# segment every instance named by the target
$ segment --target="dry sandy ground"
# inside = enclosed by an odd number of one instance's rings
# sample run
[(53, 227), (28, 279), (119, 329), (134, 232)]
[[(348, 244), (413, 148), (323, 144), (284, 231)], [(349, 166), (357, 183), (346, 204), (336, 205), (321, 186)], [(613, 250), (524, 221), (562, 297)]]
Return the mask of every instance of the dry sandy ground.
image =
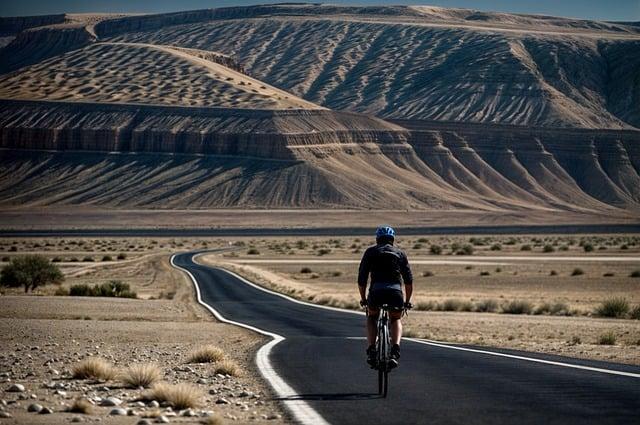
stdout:
[(400, 233), (403, 226), (425, 226), (460, 227), (467, 226), (542, 225), (609, 224), (618, 223), (637, 224), (638, 214), (621, 211), (617, 214), (595, 214), (558, 211), (551, 215), (547, 212), (535, 211), (505, 212), (450, 210), (360, 210), (324, 209), (308, 210), (284, 209), (280, 210), (212, 209), (169, 210), (157, 209), (115, 209), (79, 205), (72, 207), (5, 207), (0, 210), (1, 229), (76, 229), (107, 228), (112, 229), (135, 228), (250, 228), (271, 227), (275, 228), (368, 227), (374, 228), (382, 223), (393, 222)]
[[(134, 363), (156, 363), (162, 368), (164, 379), (170, 382), (184, 382), (194, 384), (202, 391), (201, 406), (195, 411), (199, 414), (209, 411), (225, 421), (236, 423), (282, 423), (284, 414), (255, 368), (253, 358), (255, 352), (264, 342), (263, 338), (239, 328), (215, 322), (209, 313), (196, 304), (189, 282), (181, 273), (169, 267), (167, 255), (156, 254), (123, 264), (102, 264), (69, 279), (65, 285), (81, 282), (100, 283), (110, 279), (119, 279), (131, 284), (133, 289), (147, 297), (174, 291), (170, 299), (122, 299), (5, 295), (0, 298), (0, 398), (9, 404), (4, 408), (14, 417), (2, 423), (68, 423), (71, 417), (79, 416), (82, 421), (100, 421), (131, 424), (154, 409), (133, 404), (143, 391), (127, 389), (117, 382), (100, 383), (69, 379), (69, 372), (75, 363), (88, 356), (100, 356), (121, 367)], [(213, 344), (223, 349), (227, 356), (240, 364), (243, 372), (238, 378), (217, 375), (213, 364), (187, 364), (187, 356), (193, 349), (206, 344)], [(115, 396), (125, 401), (123, 405), (136, 411), (137, 418), (107, 416), (111, 408), (97, 407), (92, 415), (81, 415), (62, 412), (79, 396), (94, 397)], [(27, 405), (35, 402), (55, 410), (53, 415), (39, 415), (26, 412)], [(13, 382), (26, 386), (25, 393), (5, 392)], [(171, 422), (197, 422), (203, 418), (170, 417)], [(46, 388), (46, 383), (54, 383), (58, 387)], [(52, 288), (44, 288), (39, 294), (50, 292)], [(223, 398), (229, 404), (217, 404)], [(250, 395), (241, 396), (246, 390)]]
[[(414, 261), (414, 304), (443, 303), (452, 300), (457, 303), (474, 305), (491, 300), (499, 307), (512, 301), (522, 301), (530, 304), (534, 311), (546, 304), (562, 303), (569, 317), (551, 315), (547, 313), (524, 315), (489, 313), (428, 311), (412, 311), (406, 322), (409, 335), (431, 339), (563, 354), (571, 356), (640, 364), (640, 320), (595, 318), (594, 311), (602, 302), (613, 297), (625, 298), (632, 308), (640, 305), (640, 279), (630, 277), (631, 273), (640, 269), (640, 247), (635, 236), (608, 235), (584, 238), (596, 247), (594, 253), (587, 254), (579, 245), (580, 237), (572, 236), (487, 236), (486, 244), (474, 247), (476, 251), (473, 256), (429, 255), (428, 248), (432, 243), (450, 247), (454, 243), (469, 243), (469, 237), (460, 236), (403, 238), (401, 244), (409, 253), (410, 261)], [(365, 246), (358, 238), (308, 238), (303, 241), (307, 246), (302, 250), (293, 238), (247, 240), (241, 250), (198, 257), (203, 263), (222, 264), (256, 282), (307, 301), (353, 308), (357, 305), (358, 297), (355, 285), (358, 261)], [(610, 332), (617, 336), (615, 345), (607, 346), (598, 344), (600, 336)], [(542, 245), (555, 244), (556, 253), (542, 254)], [(521, 246), (531, 244), (532, 252), (520, 252)], [(500, 243), (502, 250), (492, 251), (491, 246)], [(576, 268), (582, 269), (583, 275), (572, 276)], [(332, 250), (327, 255), (317, 255), (323, 249)], [(630, 244), (626, 249), (619, 249), (626, 241)], [(257, 255), (247, 254), (252, 249), (259, 251)], [(560, 246), (567, 246), (567, 251), (558, 251)], [(512, 245), (505, 245), (513, 239), (518, 240)], [(597, 250), (601, 245), (607, 250)]]

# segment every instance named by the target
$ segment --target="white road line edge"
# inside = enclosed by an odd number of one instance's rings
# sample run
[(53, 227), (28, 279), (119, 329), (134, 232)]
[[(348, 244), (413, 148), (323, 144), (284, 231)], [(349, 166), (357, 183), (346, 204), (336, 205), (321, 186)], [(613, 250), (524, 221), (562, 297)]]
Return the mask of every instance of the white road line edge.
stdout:
[(534, 358), (516, 355), (483, 350), (444, 344), (435, 341), (412, 338), (404, 338), (407, 340), (418, 343), (443, 348), (464, 351), (514, 359), (551, 365), (579, 369), (596, 372), (629, 377), (636, 378), (640, 378), (640, 374), (636, 373), (620, 371), (574, 364), (555, 361)]
[(284, 337), (252, 326), (226, 319), (216, 310), (202, 300), (200, 289), (196, 279), (191, 272), (175, 264), (174, 259), (177, 254), (171, 256), (170, 262), (173, 267), (186, 273), (190, 278), (195, 288), (198, 302), (210, 311), (219, 321), (244, 328), (272, 338), (270, 342), (260, 348), (256, 354), (256, 363), (259, 370), (265, 380), (267, 380), (277, 395), (282, 398), (285, 406), (299, 423), (307, 425), (330, 425), (319, 413), (303, 400), (295, 400), (291, 398), (299, 396), (278, 374), (273, 367), (269, 358), (272, 348), (285, 339)]

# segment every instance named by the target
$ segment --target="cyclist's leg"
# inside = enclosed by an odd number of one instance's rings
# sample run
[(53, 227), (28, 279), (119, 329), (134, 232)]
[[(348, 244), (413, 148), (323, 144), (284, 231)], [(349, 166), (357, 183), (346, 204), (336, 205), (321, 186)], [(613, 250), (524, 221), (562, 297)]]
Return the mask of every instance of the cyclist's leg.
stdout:
[(368, 346), (375, 345), (377, 332), (377, 322), (379, 314), (379, 309), (372, 307), (368, 307), (367, 326), (367, 336)]
[(400, 311), (389, 311), (390, 323), (390, 329), (391, 345), (399, 345), (401, 340), (402, 334), (402, 320), (401, 322), (402, 312)]

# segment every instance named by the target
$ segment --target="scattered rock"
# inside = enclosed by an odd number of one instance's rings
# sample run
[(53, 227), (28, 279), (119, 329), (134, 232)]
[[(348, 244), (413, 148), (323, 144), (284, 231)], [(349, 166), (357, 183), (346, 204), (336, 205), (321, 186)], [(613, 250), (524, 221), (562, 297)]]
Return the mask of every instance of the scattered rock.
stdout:
[(274, 420), (279, 419), (282, 417), (278, 414), (272, 414), (267, 417), (267, 420)]
[(0, 411), (0, 418), (12, 418), (12, 415), (5, 411)]
[(155, 421), (157, 423), (168, 423), (170, 422), (168, 418), (166, 416), (162, 415), (158, 417), (157, 417)]
[(110, 411), (109, 415), (120, 416), (125, 416), (127, 415), (127, 411), (125, 409), (121, 408), (115, 408)]
[(253, 395), (251, 392), (246, 391), (242, 391), (239, 395), (239, 397), (249, 397)]
[(23, 385), (19, 384), (12, 384), (7, 390), (7, 392), (23, 392), (25, 391), (25, 387)]
[(104, 399), (100, 402), (101, 407), (102, 406), (108, 406), (106, 407), (119, 406), (122, 402), (123, 401), (115, 397), (108, 397)]
[(154, 408), (158, 408), (160, 405), (158, 401), (154, 400), (152, 400), (152, 401), (148, 403), (148, 407)]
[(74, 416), (73, 418), (72, 416), (71, 422), (74, 423), (82, 422), (83, 420), (82, 418), (78, 416)]
[(137, 425), (151, 425), (151, 422), (149, 420), (145, 419), (142, 419), (137, 422)]
[(52, 408), (44, 407), (37, 413), (42, 414), (52, 414), (53, 412)]
[(191, 409), (187, 409), (182, 412), (181, 415), (187, 417), (194, 417), (196, 416), (196, 412)]
[(33, 412), (37, 413), (41, 411), (43, 408), (43, 406), (39, 404), (35, 403), (31, 404), (30, 404), (27, 409), (28, 412)]
[(216, 402), (216, 404), (228, 404), (230, 403), (227, 399), (223, 398), (219, 398)]

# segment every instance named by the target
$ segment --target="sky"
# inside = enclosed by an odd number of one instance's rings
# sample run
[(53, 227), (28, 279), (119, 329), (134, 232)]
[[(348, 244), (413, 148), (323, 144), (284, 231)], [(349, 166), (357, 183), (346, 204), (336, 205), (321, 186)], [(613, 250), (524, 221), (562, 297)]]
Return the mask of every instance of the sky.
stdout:
[[(327, 3), (340, 4), (379, 4), (426, 4), (447, 7), (469, 8), (487, 11), (496, 11), (516, 13), (529, 13), (562, 16), (575, 18), (617, 21), (640, 21), (640, 0), (445, 0), (415, 1), (373, 0), (328, 0)], [(274, 1), (264, 0), (56, 0), (0, 0), (0, 16), (20, 16), (65, 13), (100, 12), (155, 13), (232, 6), (285, 2), (285, 0)]]

